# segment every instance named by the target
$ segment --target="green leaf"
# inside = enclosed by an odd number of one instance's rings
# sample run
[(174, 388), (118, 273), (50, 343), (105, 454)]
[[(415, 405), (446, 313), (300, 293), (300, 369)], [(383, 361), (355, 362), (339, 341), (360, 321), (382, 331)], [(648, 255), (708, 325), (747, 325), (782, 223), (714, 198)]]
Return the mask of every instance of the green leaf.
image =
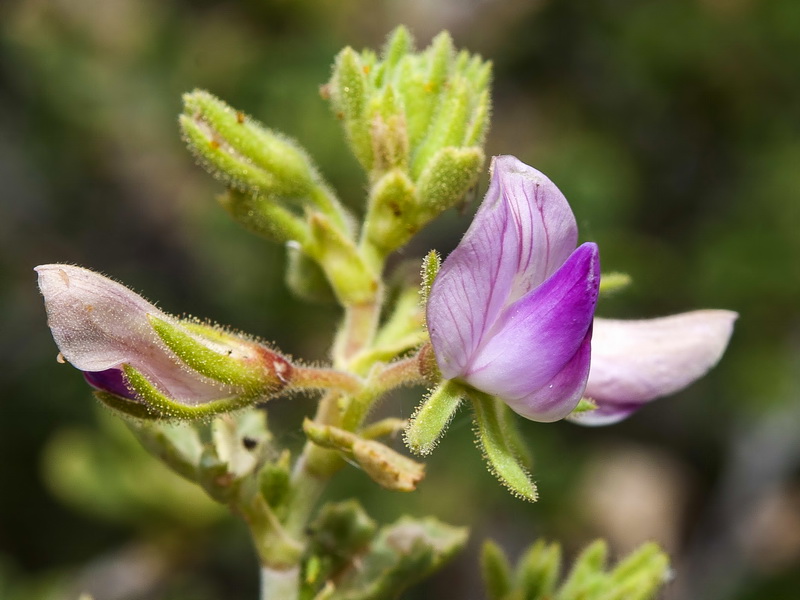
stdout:
[(610, 592), (601, 599), (604, 600), (648, 600), (654, 596), (667, 579), (669, 570), (669, 558), (655, 543), (646, 543), (619, 563), (610, 575)]
[(404, 433), (404, 440), (414, 454), (425, 455), (431, 453), (454, 416), (464, 396), (464, 388), (457, 383), (447, 379), (441, 383), (429, 394), (425, 398), (412, 416)]
[(351, 563), (356, 555), (364, 553), (375, 535), (377, 528), (375, 521), (371, 519), (357, 500), (351, 499), (346, 501), (325, 504), (308, 527), (310, 541), (309, 546), (311, 555), (318, 559), (320, 572), (314, 578), (318, 580), (340, 570)]
[(507, 557), (501, 548), (497, 544), (490, 540), (486, 540), (482, 548), (481, 557), (481, 565), (483, 578), (489, 600), (505, 600), (511, 590), (511, 568)]
[(606, 542), (602, 540), (597, 540), (588, 546), (575, 561), (568, 577), (559, 591), (558, 600), (584, 600), (588, 598), (593, 598), (607, 587), (604, 571), (607, 558), (608, 550)]
[(447, 525), (433, 518), (417, 520), (404, 516), (394, 524), (381, 529), (367, 552), (360, 557), (358, 568), (352, 568), (345, 573), (331, 598), (337, 600), (389, 600), (397, 598), (405, 590), (440, 568), (459, 550), (465, 545), (468, 535), (466, 529)]
[(424, 466), (381, 443), (373, 440), (367, 440), (356, 434), (330, 425), (319, 425), (308, 419), (304, 419), (303, 428), (309, 440), (324, 448), (335, 450), (356, 461), (370, 478), (384, 488), (395, 491), (413, 491), (418, 483), (424, 476)]
[(519, 562), (517, 576), (518, 586), (521, 591), (521, 599), (526, 600), (535, 600), (552, 597), (558, 580), (561, 562), (561, 549), (557, 543), (548, 544), (543, 540), (538, 540), (525, 553)]
[(537, 491), (534, 483), (515, 451), (504, 426), (503, 409), (499, 404), (499, 400), (476, 390), (469, 390), (469, 395), (472, 401), (477, 427), (477, 436), (490, 470), (498, 479), (505, 486), (517, 497), (533, 502), (537, 500)]
[(178, 474), (191, 481), (196, 481), (198, 469), (203, 451), (203, 445), (197, 430), (182, 424), (178, 425), (167, 423), (129, 425), (130, 429), (145, 449), (158, 458)]

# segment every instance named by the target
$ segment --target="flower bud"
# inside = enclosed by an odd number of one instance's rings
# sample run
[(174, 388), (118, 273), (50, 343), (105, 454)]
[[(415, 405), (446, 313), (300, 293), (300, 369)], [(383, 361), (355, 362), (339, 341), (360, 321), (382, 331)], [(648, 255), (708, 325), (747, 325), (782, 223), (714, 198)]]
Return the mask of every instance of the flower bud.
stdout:
[(50, 328), (63, 358), (81, 371), (91, 385), (102, 392), (101, 399), (116, 399), (112, 407), (135, 416), (142, 416), (142, 406), (159, 417), (194, 418), (232, 410), (264, 399), (281, 391), (291, 380), (293, 368), (286, 358), (256, 342), (220, 329), (195, 322), (179, 320), (166, 314), (124, 286), (89, 270), (69, 265), (52, 264), (37, 267), (40, 289), (44, 297)]
[[(259, 202), (297, 207), (313, 207), (329, 216), (341, 230), (348, 230), (350, 223), (346, 213), (319, 174), (307, 154), (296, 142), (263, 126), (247, 115), (234, 109), (207, 92), (197, 90), (184, 95), (184, 113), (179, 118), (180, 126), (189, 149), (208, 172), (228, 186), (245, 194), (245, 199), (252, 203), (258, 198)], [(288, 223), (291, 214), (272, 214), (262, 206), (249, 206), (243, 210), (235, 203), (243, 198), (234, 196), (228, 208), (232, 215), (250, 229), (256, 229), (258, 233), (289, 230), (291, 239), (296, 239), (298, 224)], [(274, 225), (268, 224), (274, 217), (278, 220)]]
[(249, 117), (237, 111), (207, 92), (199, 89), (184, 95), (184, 113), (180, 118), (180, 125), (190, 149), (201, 162), (214, 176), (237, 189), (258, 193), (268, 192), (289, 197), (301, 197), (307, 194), (315, 184), (315, 171), (304, 151), (292, 141), (264, 127)]
[(492, 66), (477, 56), (455, 51), (451, 37), (445, 32), (437, 36), (426, 50), (415, 53), (410, 33), (402, 26), (392, 34), (380, 59), (367, 50), (359, 54), (350, 48), (343, 50), (336, 59), (331, 80), (324, 88), (336, 115), (342, 120), (351, 149), (369, 176), (372, 187), (365, 225), (365, 241), (373, 245), (378, 253), (385, 255), (405, 244), (413, 234), (444, 210), (457, 203), (475, 183), (482, 167), (484, 156), (482, 148), (490, 113), (489, 79)]

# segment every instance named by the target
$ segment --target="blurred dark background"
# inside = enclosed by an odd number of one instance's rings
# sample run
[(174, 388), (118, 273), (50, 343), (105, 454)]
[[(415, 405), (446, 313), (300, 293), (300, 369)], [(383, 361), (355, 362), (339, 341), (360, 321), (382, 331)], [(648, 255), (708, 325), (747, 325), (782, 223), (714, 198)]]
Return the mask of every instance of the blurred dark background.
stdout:
[[(678, 600), (796, 599), (800, 594), (800, 2), (793, 0), (558, 1), (424, 0), (395, 1), (327, 0), (4, 0), (0, 5), (0, 403), (0, 597), (4, 600), (62, 600), (91, 587), (99, 600), (246, 600), (257, 596), (257, 567), (244, 528), (142, 453), (120, 425), (97, 409), (77, 371), (58, 364), (31, 268), (45, 262), (71, 262), (108, 273), (174, 312), (202, 316), (257, 334), (306, 359), (323, 359), (338, 313), (331, 307), (309, 306), (293, 299), (283, 285), (283, 249), (250, 237), (229, 221), (213, 200), (221, 188), (184, 151), (176, 126), (181, 93), (200, 86), (302, 142), (354, 212), (360, 209), (365, 184), (317, 87), (327, 80), (333, 55), (343, 46), (377, 47), (396, 24), (407, 24), (422, 46), (445, 27), (458, 44), (495, 61), (494, 110), (488, 153), (512, 153), (548, 174), (570, 199), (584, 238), (599, 242), (605, 269), (629, 272), (635, 282), (627, 291), (601, 303), (599, 314), (629, 318), (655, 316), (699, 308), (728, 308), (741, 314), (724, 360), (707, 378), (672, 398), (657, 401), (624, 423), (605, 429), (525, 423), (524, 430), (536, 455), (541, 501), (533, 506), (514, 499), (487, 473), (473, 444), (467, 415), (459, 417), (429, 463), (428, 478), (412, 496), (383, 492), (352, 468), (329, 494), (332, 499), (358, 494), (371, 514), (386, 522), (407, 511), (473, 527), (469, 548), (448, 569), (405, 597), (481, 599), (475, 572), (480, 541), (491, 535), (514, 556), (537, 536), (563, 540), (568, 556), (599, 534), (608, 537), (617, 556), (649, 538), (660, 542), (674, 555), (674, 579), (663, 597)], [(447, 253), (470, 222), (453, 211), (428, 228), (404, 253), (412, 258), (433, 247)], [(300, 414), (311, 409), (310, 399), (274, 403), (287, 443), (300, 444)], [(387, 409), (407, 417), (417, 401), (414, 394), (392, 398)]]

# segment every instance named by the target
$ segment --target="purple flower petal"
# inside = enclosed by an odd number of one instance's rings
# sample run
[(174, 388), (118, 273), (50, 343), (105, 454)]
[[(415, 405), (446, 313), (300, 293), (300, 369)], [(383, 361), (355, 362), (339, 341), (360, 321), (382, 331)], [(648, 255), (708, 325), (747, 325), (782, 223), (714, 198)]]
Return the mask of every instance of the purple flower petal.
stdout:
[(440, 369), (445, 379), (462, 376), (499, 315), (506, 307), (538, 286), (566, 261), (576, 244), (577, 230), (574, 217), (565, 198), (550, 180), (536, 170), (510, 156), (494, 158), (490, 188), (472, 224), (459, 245), (444, 262), (433, 286), (427, 308), (427, 321), (432, 342)]
[(83, 372), (84, 377), (91, 386), (118, 396), (132, 400), (137, 400), (136, 396), (132, 393), (126, 381), (122, 370), (118, 369), (107, 369), (107, 370), (96, 372)]
[(562, 418), (571, 412), (581, 397), (588, 373), (590, 331), (599, 285), (599, 254), (596, 244), (586, 243), (574, 251), (568, 260), (549, 279), (507, 308), (499, 317), (486, 337), (484, 344), (477, 350), (461, 376), (466, 382), (483, 391), (500, 397), (519, 413), (535, 420), (551, 421)]
[(737, 313), (725, 310), (702, 310), (655, 319), (634, 321), (595, 319), (592, 364), (585, 395), (598, 404), (598, 409), (575, 416), (575, 422), (588, 425), (606, 425), (622, 420), (643, 404), (655, 398), (677, 392), (701, 377), (719, 361), (729, 341)]
[(556, 375), (544, 386), (519, 399), (507, 399), (507, 403), (515, 412), (529, 419), (540, 422), (552, 422), (566, 417), (577, 405), (583, 395), (590, 369), (592, 332), (590, 328), (576, 353)]

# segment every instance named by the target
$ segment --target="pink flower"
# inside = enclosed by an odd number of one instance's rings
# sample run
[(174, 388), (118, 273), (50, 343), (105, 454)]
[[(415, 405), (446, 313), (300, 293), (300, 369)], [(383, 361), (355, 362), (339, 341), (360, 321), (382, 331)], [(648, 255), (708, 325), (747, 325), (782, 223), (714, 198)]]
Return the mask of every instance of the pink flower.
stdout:
[(576, 249), (578, 227), (565, 197), (547, 177), (511, 156), (500, 156), (493, 159), (490, 188), (473, 222), (459, 245), (445, 260), (432, 287), (427, 307), (427, 322), (434, 353), (443, 378), (462, 381), (483, 392), (499, 397), (521, 416), (538, 421), (553, 421), (564, 418), (575, 408), (583, 394), (589, 373), (593, 315), (597, 299), (600, 274), (598, 246), (587, 242)]

